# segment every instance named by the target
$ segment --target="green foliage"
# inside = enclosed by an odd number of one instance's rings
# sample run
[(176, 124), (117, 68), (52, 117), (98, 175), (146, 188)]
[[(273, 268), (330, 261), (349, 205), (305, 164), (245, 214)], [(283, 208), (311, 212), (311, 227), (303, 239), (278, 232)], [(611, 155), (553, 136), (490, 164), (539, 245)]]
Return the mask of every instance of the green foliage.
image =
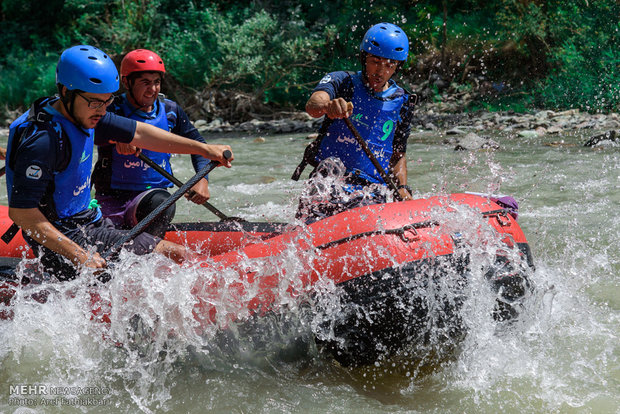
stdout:
[[(489, 108), (521, 110), (533, 106), (556, 109), (577, 108), (588, 111), (607, 111), (620, 109), (620, 64), (618, 57), (620, 46), (620, 3), (615, 0), (580, 1), (558, 0), (543, 1), (527, 0), (497, 0), (488, 2), (485, 8), (476, 8), (473, 2), (480, 6), (482, 2), (470, 1), (466, 12), (460, 15), (458, 6), (453, 4), (449, 26), (454, 26), (450, 40), (452, 47), (463, 38), (470, 55), (486, 55), (479, 64), (487, 69), (481, 73), (493, 81), (506, 81), (514, 85), (508, 94), (486, 99), (474, 106), (485, 106)], [(474, 27), (479, 34), (466, 33), (469, 27)]]
[(548, 37), (550, 46), (550, 62), (554, 66), (549, 76), (540, 82), (538, 104), (554, 108), (576, 107), (589, 111), (620, 109), (620, 20), (620, 3), (609, 0), (601, 0), (596, 2), (588, 2), (586, 7), (573, 3), (568, 5), (560, 1), (553, 2), (550, 17), (550, 28)]
[(0, 83), (0, 95), (3, 104), (13, 108), (23, 107), (27, 106), (39, 97), (43, 95), (52, 95), (55, 91), (55, 68), (57, 59), (56, 55), (46, 54), (42, 56), (28, 55), (16, 56), (6, 62), (0, 69), (2, 72), (2, 77)]
[(536, 53), (528, 47), (534, 38), (543, 43), (546, 37), (547, 27), (547, 22), (546, 15), (543, 10), (543, 5), (533, 1), (509, 0), (504, 0), (500, 2), (500, 6), (497, 11), (497, 22), (502, 30), (501, 34), (503, 38), (512, 40), (518, 45), (519, 49), (527, 53)]
[(317, 55), (315, 51), (320, 41), (317, 36), (307, 34), (303, 27), (303, 22), (291, 19), (283, 23), (264, 10), (253, 12), (248, 9), (220, 12), (213, 7), (205, 10), (193, 12), (190, 19), (185, 20), (184, 30), (180, 30), (172, 23), (162, 38), (161, 49), (165, 51), (164, 56), (171, 73), (191, 88), (209, 87), (242, 89), (249, 92), (265, 102), (276, 101), (280, 103), (290, 101), (289, 96), (302, 80), (302, 75), (312, 66)]
[[(414, 75), (422, 62), (426, 71), (442, 73), (451, 82), (473, 89), (472, 75), (496, 83), (511, 85), (504, 94), (475, 103), (474, 108), (523, 110), (532, 106), (555, 108), (578, 108), (591, 111), (620, 109), (620, 3), (616, 0), (389, 0), (239, 0), (235, 2), (202, 0), (20, 0), (0, 0), (0, 99), (10, 107), (26, 107), (36, 97), (54, 92), (54, 65), (61, 51), (69, 46), (82, 43), (98, 46), (117, 58), (132, 49), (143, 47), (155, 50), (164, 58), (169, 73), (182, 88), (199, 90), (205, 88), (230, 89), (250, 94), (261, 102), (301, 107), (311, 89), (326, 71), (359, 69), (357, 58), (360, 39), (369, 25), (382, 21), (394, 22), (404, 28), (410, 38), (411, 50), (407, 73)], [(444, 10), (447, 18), (444, 37)]]
[(577, 107), (588, 111), (615, 110), (619, 109), (620, 97), (620, 52), (616, 49), (604, 49), (597, 53), (596, 61), (588, 60), (586, 51), (581, 50), (571, 42), (567, 41), (554, 55), (560, 63), (557, 69), (541, 82), (537, 103), (541, 106), (556, 108)]
[(466, 112), (487, 111), (493, 112), (498, 111), (511, 111), (519, 113), (525, 113), (535, 107), (534, 98), (530, 93), (520, 92), (517, 93), (497, 96), (492, 98), (482, 99), (473, 103), (466, 108)]

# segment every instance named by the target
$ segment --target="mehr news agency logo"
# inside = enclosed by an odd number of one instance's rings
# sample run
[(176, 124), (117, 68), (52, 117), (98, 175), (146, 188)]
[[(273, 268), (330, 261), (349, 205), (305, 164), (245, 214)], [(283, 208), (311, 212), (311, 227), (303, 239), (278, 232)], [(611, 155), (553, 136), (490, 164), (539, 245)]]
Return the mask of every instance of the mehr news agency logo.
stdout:
[(111, 394), (110, 388), (104, 387), (53, 386), (46, 384), (15, 384), (8, 387), (9, 396), (8, 401), (9, 406), (25, 406), (29, 407), (38, 406), (103, 406), (108, 404), (109, 402), (106, 396)]

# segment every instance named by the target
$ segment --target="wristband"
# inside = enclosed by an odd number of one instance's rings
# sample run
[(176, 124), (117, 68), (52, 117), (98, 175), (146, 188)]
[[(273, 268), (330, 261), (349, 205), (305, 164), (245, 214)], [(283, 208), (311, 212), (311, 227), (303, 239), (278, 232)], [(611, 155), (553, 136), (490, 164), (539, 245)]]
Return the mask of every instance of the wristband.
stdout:
[(404, 188), (405, 189), (411, 194), (412, 194), (412, 190), (408, 185), (404, 184), (397, 186), (397, 190), (398, 188), (399, 190)]

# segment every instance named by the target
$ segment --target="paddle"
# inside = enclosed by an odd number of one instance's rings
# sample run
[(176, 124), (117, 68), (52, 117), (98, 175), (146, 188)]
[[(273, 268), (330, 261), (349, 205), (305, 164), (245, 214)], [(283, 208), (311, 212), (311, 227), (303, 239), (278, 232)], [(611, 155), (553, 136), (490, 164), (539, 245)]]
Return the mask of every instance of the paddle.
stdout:
[(0, 168), (0, 176), (1, 178), (4, 174), (5, 176), (6, 168), (5, 166), (4, 166)]
[[(395, 198), (399, 201), (403, 201), (402, 197), (399, 193), (398, 188), (391, 178), (385, 171), (376, 158), (374, 154), (365, 141), (361, 136), (355, 127), (352, 123), (349, 118), (342, 118), (364, 151), (387, 185), (392, 189)], [(350, 111), (353, 107), (352, 102), (348, 102), (347, 106)]]
[[(130, 231), (122, 238), (114, 244), (110, 250), (101, 256), (106, 260), (117, 253), (122, 247), (124, 245), (132, 240), (140, 234), (160, 215), (186, 193), (200, 180), (220, 164), (216, 161), (211, 161), (184, 184), (164, 202), (152, 211), (144, 218)], [(232, 156), (231, 152), (227, 150), (224, 153), (224, 158), (228, 159)]]
[[(137, 157), (178, 187), (183, 186), (183, 183), (156, 163), (146, 155), (140, 152)], [(235, 221), (245, 221), (244, 219), (236, 217), (230, 217), (226, 215), (207, 201), (205, 201), (202, 205), (222, 220)], [(188, 193), (191, 198), (195, 192), (191, 189)]]

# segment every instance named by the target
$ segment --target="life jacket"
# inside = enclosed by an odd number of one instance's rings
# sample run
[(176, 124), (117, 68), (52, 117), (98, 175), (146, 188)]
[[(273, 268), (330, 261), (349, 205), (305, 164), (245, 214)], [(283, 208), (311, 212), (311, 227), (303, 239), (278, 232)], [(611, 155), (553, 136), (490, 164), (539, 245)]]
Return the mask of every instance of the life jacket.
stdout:
[[(94, 174), (94, 184), (98, 193), (106, 193), (111, 190), (132, 191), (144, 191), (151, 188), (163, 188), (172, 187), (173, 184), (134, 155), (124, 155), (117, 153), (115, 145), (107, 145), (98, 148), (98, 158)], [(176, 104), (161, 95), (154, 103), (153, 117), (148, 117), (129, 104), (125, 96), (119, 96), (109, 111), (128, 118), (147, 123), (167, 131), (169, 131), (175, 127), (177, 121)], [(172, 173), (170, 160), (171, 154), (158, 152), (142, 149), (141, 152), (168, 172)]]
[[(349, 73), (353, 86), (351, 96), (343, 98), (353, 101), (354, 113), (350, 119), (353, 124), (366, 141), (369, 147), (385, 171), (389, 169), (389, 164), (393, 151), (394, 133), (397, 123), (401, 121), (401, 110), (404, 104), (408, 104), (410, 94), (400, 87), (389, 98), (382, 99), (375, 96), (363, 84), (361, 72)], [(321, 161), (329, 157), (337, 157), (342, 161), (350, 175), (360, 182), (375, 183), (384, 183), (384, 181), (343, 120), (333, 120), (326, 117), (320, 129), (318, 138), (308, 146), (304, 154), (304, 158), (293, 175), (292, 179), (297, 180), (306, 164), (316, 166)]]
[(19, 146), (25, 139), (33, 134), (40, 128), (45, 129), (56, 145), (56, 158), (58, 162), (54, 167), (55, 177), (40, 205), (41, 210), (51, 222), (73, 216), (89, 208), (90, 200), (90, 180), (92, 164), (94, 141), (94, 129), (84, 130), (59, 114), (52, 114), (44, 109), (55, 100), (51, 98), (41, 98), (34, 103), (30, 110), (17, 119), (10, 127), (9, 144), (11, 148), (7, 171), (7, 187), (12, 188), (13, 170), (16, 160), (19, 155)]
[[(94, 144), (94, 129), (85, 130), (79, 127), (58, 113), (50, 113), (45, 109), (56, 100), (53, 98), (41, 98), (34, 103), (30, 109), (11, 124), (9, 136), (9, 150), (7, 166), (7, 191), (10, 197), (13, 184), (13, 169), (20, 151), (20, 146), (24, 140), (31, 136), (41, 129), (46, 130), (50, 138), (56, 147), (56, 165), (54, 165), (54, 178), (50, 183), (39, 205), (39, 209), (50, 222), (57, 223), (85, 211), (89, 208), (91, 199), (90, 192), (90, 182)], [(11, 239), (11, 228), (3, 237), (4, 242)], [(100, 210), (94, 219), (95, 221), (102, 216)], [(13, 237), (16, 232), (15, 226), (12, 226)]]

